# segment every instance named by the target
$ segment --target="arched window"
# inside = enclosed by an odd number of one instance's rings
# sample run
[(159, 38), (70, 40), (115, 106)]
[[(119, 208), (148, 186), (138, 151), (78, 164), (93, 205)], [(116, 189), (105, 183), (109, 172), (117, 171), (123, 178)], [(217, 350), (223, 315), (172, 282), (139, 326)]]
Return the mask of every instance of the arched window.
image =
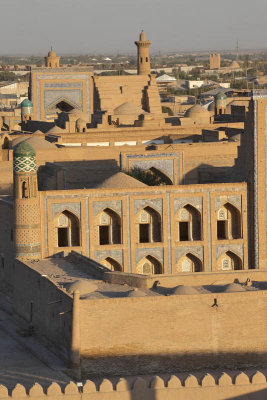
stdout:
[(139, 243), (143, 243), (160, 242), (161, 240), (161, 217), (159, 213), (150, 207), (145, 207), (139, 214), (139, 219), (138, 223), (139, 227)]
[(117, 244), (121, 244), (121, 219), (119, 215), (115, 212), (112, 210), (108, 208), (106, 208), (99, 216), (98, 228), (99, 230), (99, 244), (102, 245)]
[(218, 261), (218, 265), (217, 265), (219, 270), (228, 271), (235, 270), (239, 270), (243, 269), (242, 262), (242, 261), (237, 255), (230, 251), (228, 251), (222, 255)]
[(80, 246), (80, 231), (79, 220), (75, 215), (68, 211), (64, 211), (58, 216), (56, 220), (57, 236), (57, 247), (69, 247)]
[(228, 240), (241, 238), (241, 219), (239, 210), (229, 203), (227, 203), (217, 211), (217, 240)]
[(137, 273), (142, 274), (150, 275), (153, 274), (161, 274), (162, 272), (162, 266), (161, 264), (155, 257), (148, 255), (140, 261), (137, 267)]
[(198, 210), (190, 205), (186, 205), (179, 211), (178, 216), (178, 235), (179, 241), (186, 241), (201, 240), (201, 216)]
[(106, 267), (112, 271), (122, 271), (122, 267), (121, 266), (117, 261), (110, 257), (107, 257), (106, 259), (102, 261), (102, 264)]
[(28, 183), (25, 181), (23, 181), (22, 184), (22, 198), (29, 198), (29, 196)]
[(148, 62), (148, 57), (146, 57), (146, 62)]
[(177, 268), (177, 272), (189, 272), (187, 273), (194, 272), (201, 272), (203, 269), (202, 263), (200, 259), (197, 258), (197, 257), (190, 253), (187, 254), (179, 260)]

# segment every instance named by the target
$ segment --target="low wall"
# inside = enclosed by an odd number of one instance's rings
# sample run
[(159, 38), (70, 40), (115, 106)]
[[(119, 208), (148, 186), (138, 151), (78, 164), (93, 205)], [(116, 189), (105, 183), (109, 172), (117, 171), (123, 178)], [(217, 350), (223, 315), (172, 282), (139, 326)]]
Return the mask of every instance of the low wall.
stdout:
[(46, 339), (51, 343), (52, 348), (66, 360), (69, 360), (69, 354), (71, 341), (72, 323), (72, 306), (73, 300), (71, 296), (56, 286), (54, 282), (50, 281), (46, 275), (41, 275), (36, 271), (30, 268), (22, 262), (16, 260), (14, 266), (13, 275), (14, 273), (14, 288), (13, 293), (14, 297), (13, 310), (26, 321), (31, 324), (36, 328), (36, 334), (41, 336)]
[(99, 263), (74, 251), (72, 251), (69, 256), (76, 261), (76, 268), (79, 268), (98, 279), (102, 279), (107, 282), (117, 284), (127, 285), (139, 288), (152, 288), (156, 281), (160, 281), (161, 286), (170, 288), (180, 285), (196, 286), (216, 284), (226, 284), (238, 281), (241, 283), (245, 283), (248, 278), (252, 281), (267, 281), (267, 270), (258, 270), (252, 269), (236, 271), (222, 272), (206, 272), (173, 274), (149, 275), (143, 275), (128, 273), (110, 271)]
[(50, 398), (54, 400), (151, 400), (174, 400), (178, 399), (183, 400), (217, 400), (228, 399), (243, 400), (247, 399), (254, 400), (258, 400), (265, 399), (267, 395), (267, 384), (265, 375), (260, 372), (256, 372), (251, 378), (245, 373), (240, 373), (233, 378), (224, 373), (217, 379), (209, 374), (202, 376), (198, 380), (195, 375), (190, 375), (183, 381), (176, 376), (172, 376), (166, 383), (161, 377), (156, 376), (151, 379), (146, 381), (141, 378), (132, 378), (131, 380), (122, 378), (114, 386), (110, 380), (105, 379), (96, 387), (95, 383), (91, 381), (86, 381), (82, 389), (78, 389), (75, 383), (71, 382), (62, 390), (58, 384), (52, 383), (45, 392), (40, 385), (36, 384), (27, 392), (22, 385), (17, 385), (9, 395), (7, 388), (0, 385), (0, 396), (1, 400), (19, 399), (20, 400), (44, 400)]
[(191, 371), (195, 369), (212, 368), (245, 368), (249, 366), (258, 367), (267, 365), (267, 291), (249, 291), (245, 292), (199, 294), (193, 295), (148, 296), (144, 297), (124, 298), (93, 299), (80, 301), (81, 356), (82, 362), (82, 373), (89, 378), (101, 374), (112, 376), (169, 373), (173, 371)]

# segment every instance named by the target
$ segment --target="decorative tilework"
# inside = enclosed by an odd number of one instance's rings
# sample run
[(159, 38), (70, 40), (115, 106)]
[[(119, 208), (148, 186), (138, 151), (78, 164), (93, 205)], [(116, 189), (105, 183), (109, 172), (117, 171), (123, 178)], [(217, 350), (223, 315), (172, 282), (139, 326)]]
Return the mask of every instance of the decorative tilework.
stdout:
[(13, 167), (15, 172), (35, 172), (37, 169), (36, 164), (36, 160), (35, 156), (25, 156), (21, 157), (19, 156), (15, 156), (14, 159)]
[(232, 196), (223, 196), (215, 197), (215, 211), (219, 211), (217, 210), (226, 203), (228, 202), (237, 208), (241, 211), (241, 195), (234, 195), (236, 196), (230, 195)]
[(138, 248), (140, 249), (135, 249), (135, 260), (137, 264), (142, 258), (143, 258), (149, 255), (152, 256), (153, 256), (157, 259), (163, 264), (164, 251), (163, 248)]
[(120, 263), (121, 266), (123, 266), (123, 251), (121, 250), (116, 250), (112, 249), (114, 250), (103, 250), (95, 251), (94, 254), (95, 260), (100, 261), (109, 257), (113, 258), (115, 260)]
[(121, 216), (122, 216), (122, 202), (118, 200), (119, 201), (101, 201), (93, 202), (93, 213), (94, 217), (96, 216), (102, 211), (106, 208), (109, 208), (117, 213)]
[(234, 253), (240, 257), (243, 261), (243, 245), (241, 244), (231, 244), (229, 245), (217, 245), (216, 248), (216, 259), (218, 260), (220, 256), (228, 251), (230, 251)]
[(201, 246), (182, 246), (184, 247), (180, 247), (176, 248), (175, 255), (176, 262), (177, 261), (182, 257), (189, 253), (193, 254), (203, 262), (203, 253), (204, 255), (203, 247)]
[(139, 168), (143, 170), (147, 170), (153, 167), (159, 170), (165, 174), (170, 178), (173, 183), (174, 181), (174, 160), (158, 160), (154, 159), (156, 160), (151, 160), (135, 161), (131, 163), (131, 168), (135, 168), (135, 167)]
[(163, 206), (162, 203), (162, 199), (142, 199), (138, 200), (135, 200), (134, 203), (134, 211), (135, 215), (142, 209), (148, 206), (149, 206), (157, 211), (162, 215), (162, 210)]
[(58, 214), (66, 210), (70, 211), (71, 212), (76, 215), (80, 220), (81, 216), (81, 204), (79, 203), (55, 203), (57, 204), (52, 204), (52, 218), (53, 218)]
[[(162, 154), (138, 155), (127, 155), (126, 160), (126, 168), (129, 172), (129, 162), (131, 159), (131, 166), (137, 166), (142, 168), (148, 169), (152, 167), (158, 168), (168, 175), (174, 183), (174, 159), (178, 160), (177, 161), (177, 182), (179, 185), (179, 178), (180, 174), (179, 167), (179, 153), (160, 153)], [(168, 158), (172, 157), (172, 160), (168, 159)], [(136, 164), (139, 163), (139, 165)]]
[(186, 205), (188, 204), (194, 206), (198, 211), (202, 212), (202, 197), (188, 197), (184, 198), (178, 198), (174, 199), (174, 212), (175, 214), (182, 208)]

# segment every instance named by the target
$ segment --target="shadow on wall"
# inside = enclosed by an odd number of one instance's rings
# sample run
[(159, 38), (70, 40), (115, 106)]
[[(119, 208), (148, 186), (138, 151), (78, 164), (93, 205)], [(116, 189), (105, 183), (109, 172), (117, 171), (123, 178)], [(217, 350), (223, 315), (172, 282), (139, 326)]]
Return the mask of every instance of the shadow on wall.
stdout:
[(191, 170), (184, 175), (184, 180), (183, 184), (194, 184), (217, 183), (222, 183), (235, 182), (234, 177), (233, 179), (235, 170), (234, 167), (215, 167), (211, 165), (207, 164), (201, 164), (196, 168)]
[(133, 375), (137, 376), (149, 374), (161, 374), (172, 373), (173, 371), (182, 372), (190, 371), (200, 369), (221, 369), (226, 368), (241, 369), (247, 367), (247, 365), (252, 365), (256, 368), (262, 368), (267, 366), (267, 354), (259, 352), (257, 353), (251, 352), (237, 353), (231, 352), (209, 353), (186, 353), (155, 354), (133, 354), (126, 356), (121, 355), (115, 356), (90, 356), (85, 352), (81, 354), (82, 360), (82, 375), (83, 379), (96, 379), (100, 374), (96, 372), (100, 370), (103, 375), (112, 377), (126, 375)]
[(228, 400), (262, 400), (267, 399), (267, 389), (262, 389), (264, 390), (260, 390), (256, 391), (246, 394), (238, 396), (230, 397), (229, 396)]
[(44, 166), (41, 166), (38, 171), (38, 182), (39, 190), (52, 190), (75, 189), (93, 188), (98, 184), (102, 182), (116, 173), (119, 172), (119, 167), (117, 161), (114, 159), (106, 159), (104, 160), (78, 161), (68, 162), (48, 163)]

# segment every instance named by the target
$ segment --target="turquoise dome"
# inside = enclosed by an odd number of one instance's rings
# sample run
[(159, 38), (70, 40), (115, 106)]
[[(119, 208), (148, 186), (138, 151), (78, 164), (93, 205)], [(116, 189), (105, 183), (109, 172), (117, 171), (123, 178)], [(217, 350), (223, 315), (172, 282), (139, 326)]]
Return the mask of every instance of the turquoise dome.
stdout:
[(228, 97), (224, 94), (226, 93), (220, 92), (215, 96), (216, 101), (217, 100), (226, 100), (227, 98)]
[(28, 99), (24, 99), (21, 104), (21, 108), (28, 107), (33, 107), (33, 103)]
[(16, 147), (15, 145), (14, 152), (14, 157), (35, 157), (35, 152), (31, 145), (25, 141), (22, 142), (20, 142)]

